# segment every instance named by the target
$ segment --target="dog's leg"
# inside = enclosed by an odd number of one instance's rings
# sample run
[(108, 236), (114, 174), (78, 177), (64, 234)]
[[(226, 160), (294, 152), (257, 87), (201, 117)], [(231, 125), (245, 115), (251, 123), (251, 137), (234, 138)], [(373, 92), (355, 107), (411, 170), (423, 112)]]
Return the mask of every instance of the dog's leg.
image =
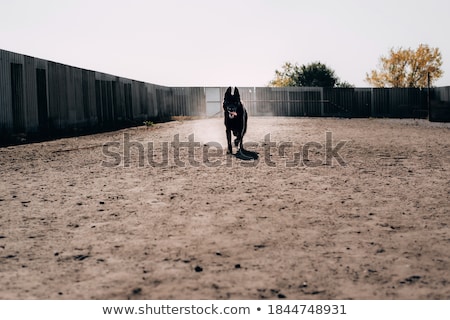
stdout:
[(241, 139), (242, 138), (239, 132), (236, 132), (236, 137), (234, 141), (234, 145), (237, 147), (239, 146)]
[(228, 153), (231, 154), (232, 154), (232, 150), (231, 137), (231, 130), (227, 129), (226, 132), (228, 147)]

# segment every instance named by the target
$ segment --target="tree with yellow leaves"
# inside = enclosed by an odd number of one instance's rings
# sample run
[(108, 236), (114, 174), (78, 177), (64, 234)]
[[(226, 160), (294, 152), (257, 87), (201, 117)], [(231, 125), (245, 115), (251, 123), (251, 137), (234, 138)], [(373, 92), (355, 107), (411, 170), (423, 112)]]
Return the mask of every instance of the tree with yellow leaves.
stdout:
[(398, 50), (391, 49), (388, 56), (382, 56), (380, 59), (380, 71), (372, 70), (370, 74), (366, 74), (366, 81), (376, 87), (391, 87), (400, 88), (411, 87), (422, 88), (426, 87), (442, 76), (443, 72), (441, 69), (442, 63), (442, 59), (441, 54), (438, 48), (431, 48), (427, 45), (421, 44), (416, 50), (399, 48)]

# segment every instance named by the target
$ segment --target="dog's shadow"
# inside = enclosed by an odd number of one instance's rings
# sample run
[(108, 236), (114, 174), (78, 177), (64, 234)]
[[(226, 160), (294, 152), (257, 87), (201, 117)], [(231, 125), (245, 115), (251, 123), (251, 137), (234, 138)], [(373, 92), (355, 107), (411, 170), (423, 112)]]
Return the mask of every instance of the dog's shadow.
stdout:
[(243, 149), (239, 149), (236, 154), (234, 154), (235, 157), (239, 159), (248, 161), (251, 160), (257, 160), (259, 157), (259, 153)]

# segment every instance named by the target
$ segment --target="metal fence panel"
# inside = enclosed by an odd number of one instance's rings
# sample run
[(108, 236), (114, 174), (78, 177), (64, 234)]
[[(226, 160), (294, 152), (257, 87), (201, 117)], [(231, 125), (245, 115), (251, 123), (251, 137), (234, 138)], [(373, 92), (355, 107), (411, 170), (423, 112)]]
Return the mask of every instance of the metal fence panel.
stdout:
[(429, 117), (430, 121), (441, 121), (450, 122), (450, 86), (447, 87), (435, 88), (430, 92), (430, 113)]
[(0, 50), (0, 132), (4, 135), (13, 131), (13, 118), (12, 114), (13, 110), (12, 105), (12, 93), (10, 77), (11, 77), (11, 62), (10, 55), (12, 53)]

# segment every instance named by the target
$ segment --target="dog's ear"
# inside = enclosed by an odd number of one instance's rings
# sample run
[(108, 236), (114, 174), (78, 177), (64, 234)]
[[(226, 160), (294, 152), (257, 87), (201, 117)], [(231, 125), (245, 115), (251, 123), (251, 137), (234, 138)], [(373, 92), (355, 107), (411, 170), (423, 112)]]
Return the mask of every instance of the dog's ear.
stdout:
[(237, 87), (235, 87), (234, 93), (234, 97), (237, 102), (241, 101), (240, 100), (240, 95), (239, 91)]
[(231, 100), (231, 92), (232, 88), (230, 86), (226, 91), (224, 96), (224, 100), (227, 101)]

